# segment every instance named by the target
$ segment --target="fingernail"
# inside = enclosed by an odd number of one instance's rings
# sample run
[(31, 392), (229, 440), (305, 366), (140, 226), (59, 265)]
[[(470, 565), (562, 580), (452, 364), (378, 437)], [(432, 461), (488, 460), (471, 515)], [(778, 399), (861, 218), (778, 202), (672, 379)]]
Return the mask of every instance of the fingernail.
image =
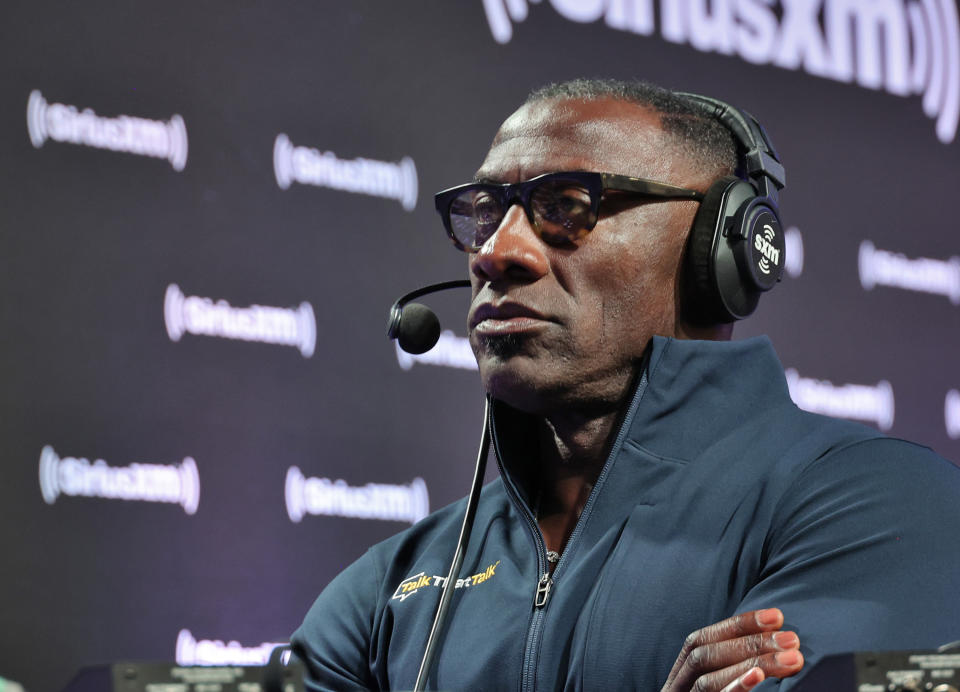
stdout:
[(801, 654), (796, 649), (792, 649), (775, 654), (775, 659), (778, 664), (787, 667), (794, 667), (800, 664), (802, 660)]
[(762, 670), (758, 667), (754, 667), (742, 676), (740, 680), (741, 685), (748, 688), (748, 689), (760, 683), (764, 678)]
[(768, 626), (777, 625), (780, 621), (780, 613), (778, 609), (773, 608), (758, 611), (756, 616), (759, 624), (763, 626)]
[(784, 631), (780, 632), (777, 632), (773, 637), (777, 646), (782, 649), (789, 649), (796, 648), (799, 643), (798, 635), (791, 631)]

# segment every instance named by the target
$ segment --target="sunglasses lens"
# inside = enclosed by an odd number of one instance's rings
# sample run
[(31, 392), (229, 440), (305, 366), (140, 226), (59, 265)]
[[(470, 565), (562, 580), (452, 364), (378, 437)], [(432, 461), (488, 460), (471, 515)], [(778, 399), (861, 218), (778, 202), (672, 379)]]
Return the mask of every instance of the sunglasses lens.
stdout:
[(454, 236), (466, 249), (478, 249), (497, 229), (504, 216), (501, 203), (490, 191), (482, 188), (473, 188), (463, 192), (452, 201), (449, 212), (450, 226)]
[(551, 179), (540, 184), (531, 193), (530, 206), (542, 238), (546, 243), (554, 245), (563, 245), (580, 239), (586, 235), (596, 222), (594, 215), (590, 192), (578, 181), (558, 179)]
[[(550, 245), (563, 246), (582, 239), (596, 223), (596, 209), (598, 205), (592, 198), (591, 191), (582, 180), (551, 176), (544, 180), (535, 180), (515, 186), (477, 184), (466, 186), (456, 193), (448, 206), (449, 228), (453, 236), (462, 248), (470, 252), (478, 250), (497, 231), (506, 213), (505, 206), (522, 200), (528, 215), (532, 217), (536, 231), (543, 241)], [(516, 196), (508, 190), (518, 188)]]

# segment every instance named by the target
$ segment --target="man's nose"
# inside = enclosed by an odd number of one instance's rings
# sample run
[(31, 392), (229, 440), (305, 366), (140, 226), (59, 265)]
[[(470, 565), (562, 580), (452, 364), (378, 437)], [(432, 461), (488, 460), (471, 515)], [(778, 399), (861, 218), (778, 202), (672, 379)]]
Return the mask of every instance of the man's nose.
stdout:
[(532, 227), (521, 205), (515, 203), (508, 210), (498, 229), (471, 258), (470, 270), (479, 280), (494, 282), (500, 280), (505, 280), (523, 283), (532, 283), (546, 274), (550, 270), (544, 244)]

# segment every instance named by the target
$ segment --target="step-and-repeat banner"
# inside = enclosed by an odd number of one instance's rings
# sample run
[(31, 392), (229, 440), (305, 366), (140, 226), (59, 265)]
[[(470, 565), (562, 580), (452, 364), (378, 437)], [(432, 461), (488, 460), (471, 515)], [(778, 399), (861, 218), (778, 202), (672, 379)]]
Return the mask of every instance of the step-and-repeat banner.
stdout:
[(786, 278), (735, 335), (770, 334), (784, 364), (793, 398), (805, 409), (857, 420), (960, 459), (960, 236), (954, 207), (960, 178), (960, 24), (955, 0), (521, 0), (142, 3), (29, 1), (3, 4), (0, 134), (0, 674), (36, 690), (59, 689), (81, 665), (127, 659), (174, 659), (184, 664), (262, 661), (274, 642), (285, 641), (324, 584), (371, 545), (466, 493), (479, 434), (482, 393), (465, 335), (466, 290), (434, 298), (445, 329), (438, 347), (423, 356), (405, 355), (384, 337), (387, 308), (397, 296), (421, 284), (466, 276), (466, 259), (447, 239), (432, 206), (432, 192), (471, 179), (499, 124), (535, 85), (580, 76), (637, 77), (722, 98), (753, 112), (769, 129), (789, 171), (783, 204), (788, 249)]

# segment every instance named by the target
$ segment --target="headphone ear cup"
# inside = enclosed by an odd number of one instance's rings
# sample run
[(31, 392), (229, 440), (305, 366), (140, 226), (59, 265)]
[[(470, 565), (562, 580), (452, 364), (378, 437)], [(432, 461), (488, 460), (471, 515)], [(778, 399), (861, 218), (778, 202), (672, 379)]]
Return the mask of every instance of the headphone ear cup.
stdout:
[(682, 304), (684, 318), (695, 324), (709, 324), (734, 321), (723, 304), (717, 285), (714, 263), (714, 249), (722, 230), (721, 218), (724, 213), (723, 205), (729, 189), (742, 181), (734, 176), (726, 176), (715, 181), (707, 191), (695, 217), (688, 241), (686, 269), (685, 294)]

